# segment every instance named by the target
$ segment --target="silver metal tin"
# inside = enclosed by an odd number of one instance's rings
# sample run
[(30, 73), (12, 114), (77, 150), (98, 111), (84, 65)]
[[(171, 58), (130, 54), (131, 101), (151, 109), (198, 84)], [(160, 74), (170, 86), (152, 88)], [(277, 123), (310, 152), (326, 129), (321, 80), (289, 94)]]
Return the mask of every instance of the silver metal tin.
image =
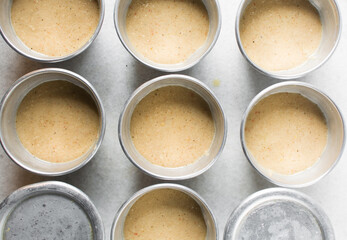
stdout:
[[(47, 68), (34, 71), (23, 76), (15, 82), (5, 94), (0, 105), (0, 142), (4, 150), (11, 159), (20, 166), (31, 172), (42, 175), (51, 176), (57, 176), (67, 174), (77, 170), (82, 167), (90, 161), (97, 151), (104, 137), (106, 124), (106, 118), (104, 109), (101, 100), (93, 86), (85, 79), (76, 73), (67, 70), (56, 68)], [(88, 152), (77, 159), (64, 163), (51, 163), (37, 158), (26, 150), (20, 141), (17, 135), (15, 123), (17, 110), (22, 100), (30, 90), (45, 82), (53, 81), (56, 80), (62, 80), (70, 82), (85, 90), (93, 99), (97, 107), (100, 119), (100, 126), (98, 139)]]
[(331, 224), (327, 216), (322, 209), (307, 196), (297, 191), (281, 188), (272, 188), (264, 190), (258, 191), (247, 198), (235, 209), (229, 218), (225, 227), (224, 240), (234, 240), (238, 239), (249, 240), (291, 239), (330, 240), (335, 240), (334, 232)]
[[(218, 100), (214, 94), (205, 84), (194, 78), (183, 75), (166, 75), (151, 80), (142, 85), (137, 89), (133, 93), (127, 101), (120, 116), (118, 128), (118, 133), (121, 146), (128, 159), (137, 167), (147, 174), (158, 179), (169, 180), (180, 180), (192, 178), (201, 174), (211, 167), (221, 153), (225, 143), (227, 132), (227, 123), (225, 114)], [(152, 164), (141, 155), (136, 149), (131, 139), (130, 128), (131, 117), (136, 106), (143, 98), (151, 92), (157, 89), (166, 86), (179, 86), (184, 87), (193, 91), (200, 95), (209, 105), (215, 124), (215, 135), (210, 149), (208, 153), (194, 163), (183, 167), (172, 168), (168, 168)]]
[(131, 208), (135, 202), (145, 194), (155, 190), (162, 189), (171, 189), (183, 192), (195, 200), (199, 205), (201, 209), (207, 228), (207, 233), (206, 240), (218, 240), (218, 229), (216, 220), (211, 209), (198, 193), (189, 188), (182, 185), (176, 184), (164, 183), (162, 184), (158, 184), (147, 187), (137, 192), (127, 201), (122, 205), (116, 214), (111, 230), (111, 240), (124, 240), (123, 233), (124, 223), (126, 219), (128, 213)]
[[(342, 154), (345, 143), (345, 130), (343, 117), (335, 103), (324, 93), (310, 84), (294, 81), (288, 81), (272, 85), (265, 89), (255, 96), (247, 108), (242, 119), (240, 132), (241, 136), (241, 142), (243, 150), (248, 160), (251, 164), (264, 178), (273, 183), (280, 186), (294, 188), (305, 187), (315, 183), (329, 173), (337, 164)], [(245, 127), (247, 118), (249, 113), (256, 104), (261, 100), (272, 94), (279, 93), (281, 92), (299, 93), (311, 101), (319, 106), (325, 117), (327, 122), (328, 132), (327, 145), (319, 160), (311, 167), (299, 173), (292, 175), (284, 175), (276, 173), (262, 167), (253, 157), (251, 153), (247, 148), (245, 141)]]
[(240, 37), (240, 29), (239, 31), (240, 20), (247, 6), (253, 0), (242, 0), (239, 7), (236, 17), (235, 28), (237, 43), (242, 54), (251, 66), (263, 74), (270, 77), (280, 79), (295, 79), (303, 76), (315, 70), (324, 64), (330, 57), (332, 55), (338, 44), (342, 30), (342, 21), (338, 5), (335, 0), (309, 0), (313, 6), (315, 6), (319, 13), (322, 24), (322, 39), (319, 47), (316, 51), (306, 62), (301, 65), (291, 69), (280, 71), (270, 71), (262, 68), (254, 63), (247, 55), (242, 45)]
[(12, 0), (0, 0), (0, 32), (2, 36), (9, 46), (13, 49), (18, 53), (32, 60), (45, 63), (52, 63), (65, 61), (74, 57), (78, 55), (88, 48), (97, 36), (102, 26), (104, 18), (105, 6), (105, 0), (97, 0), (99, 4), (99, 20), (98, 25), (94, 33), (90, 39), (80, 48), (74, 52), (68, 55), (55, 57), (46, 55), (32, 50), (23, 43), (16, 34), (13, 28), (11, 18), (11, 14)]
[(103, 224), (100, 216), (96, 208), (87, 195), (77, 188), (65, 183), (56, 181), (50, 181), (33, 184), (23, 187), (17, 190), (7, 197), (0, 205), (0, 235), (2, 240), (6, 236), (6, 240), (17, 239), (67, 239), (104, 240), (105, 237)]
[(154, 62), (146, 58), (135, 49), (132, 45), (127, 35), (126, 30), (126, 17), (128, 10), (129, 5), (131, 4), (132, 0), (116, 0), (115, 4), (114, 13), (114, 22), (117, 33), (123, 45), (132, 56), (140, 62), (154, 69), (165, 72), (177, 72), (185, 70), (192, 67), (196, 64), (209, 53), (215, 44), (218, 38), (220, 32), (222, 19), (219, 5), (218, 0), (202, 0), (208, 12), (210, 26), (208, 35), (206, 41), (203, 46), (198, 49), (195, 53), (182, 63), (172, 64), (162, 64)]

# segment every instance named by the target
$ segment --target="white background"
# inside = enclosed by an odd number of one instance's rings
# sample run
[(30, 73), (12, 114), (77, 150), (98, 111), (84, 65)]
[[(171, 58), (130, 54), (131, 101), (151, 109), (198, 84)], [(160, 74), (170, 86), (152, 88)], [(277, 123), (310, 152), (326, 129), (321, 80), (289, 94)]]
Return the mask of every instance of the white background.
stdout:
[[(136, 61), (122, 46), (116, 33), (113, 22), (114, 1), (106, 0), (106, 8), (104, 24), (96, 40), (85, 52), (71, 60), (58, 64), (42, 64), (34, 62), (19, 55), (0, 38), (0, 97), (21, 76), (33, 70), (48, 67), (59, 67), (71, 70), (81, 75), (91, 82), (100, 95), (106, 110), (107, 120), (106, 134), (100, 149), (90, 163), (78, 171), (63, 177), (49, 178), (39, 176), (22, 169), (11, 161), (0, 148), (0, 201), (19, 187), (32, 183), (48, 180), (60, 180), (78, 187), (90, 197), (98, 209), (102, 217), (108, 239), (114, 215), (123, 202), (129, 198), (134, 192), (146, 186), (160, 182), (142, 173), (128, 161), (120, 147), (117, 135), (117, 127), (119, 115), (126, 100), (135, 89), (146, 81), (165, 74), (151, 69)], [(220, 100), (227, 116), (228, 124), (228, 132), (227, 141), (223, 152), (212, 168), (198, 177), (179, 183), (190, 187), (202, 195), (215, 213), (219, 226), (220, 239), (222, 239), (225, 224), (229, 215), (242, 200), (256, 191), (274, 186), (262, 178), (249, 164), (242, 151), (239, 136), (240, 123), (243, 112), (253, 97), (263, 89), (279, 81), (263, 76), (251, 68), (241, 54), (236, 43), (234, 26), (239, 0), (220, 0), (223, 19), (221, 33), (215, 46), (205, 59), (194, 67), (181, 73), (195, 77), (210, 86)], [(347, 169), (346, 154), (344, 154), (335, 169), (326, 177), (312, 186), (298, 190), (310, 196), (325, 210), (331, 221), (335, 231), (337, 240), (347, 239)], [(319, 69), (305, 77), (297, 80), (310, 83), (327, 93), (341, 109), (342, 113), (347, 113), (347, 60), (347, 28), (344, 27), (339, 45), (332, 57)], [(347, 0), (338, 0), (343, 19), (347, 19)], [(219, 88), (212, 85), (215, 78), (221, 81)]]

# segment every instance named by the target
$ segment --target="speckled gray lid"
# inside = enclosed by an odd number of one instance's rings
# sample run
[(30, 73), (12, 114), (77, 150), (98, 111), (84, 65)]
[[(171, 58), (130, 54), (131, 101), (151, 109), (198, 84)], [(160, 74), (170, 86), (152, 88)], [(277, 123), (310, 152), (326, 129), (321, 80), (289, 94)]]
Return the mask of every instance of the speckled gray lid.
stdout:
[(51, 181), (34, 184), (21, 188), (14, 192), (0, 204), (0, 239), (7, 240), (48, 240), (52, 239), (77, 240), (104, 240), (104, 231), (101, 219), (95, 207), (87, 196), (82, 192), (76, 188), (68, 184), (60, 182)]
[(242, 202), (234, 211), (229, 218), (225, 227), (224, 240), (279, 240), (283, 239), (290, 240), (331, 240), (335, 239), (333, 230), (330, 222), (328, 218), (321, 208), (314, 203), (309, 197), (297, 191), (281, 188), (271, 188), (254, 193)]

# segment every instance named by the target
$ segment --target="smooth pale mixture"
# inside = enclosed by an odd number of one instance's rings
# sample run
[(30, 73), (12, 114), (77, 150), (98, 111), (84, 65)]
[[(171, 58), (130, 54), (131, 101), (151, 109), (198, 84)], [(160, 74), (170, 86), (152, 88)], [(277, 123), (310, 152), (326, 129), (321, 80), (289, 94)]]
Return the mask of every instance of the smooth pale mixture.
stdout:
[(125, 240), (180, 240), (205, 240), (206, 238), (207, 229), (201, 209), (197, 203), (191, 197), (184, 193), (176, 190), (168, 189), (162, 189), (158, 190), (155, 190), (146, 194), (139, 199), (135, 203), (131, 208), (126, 218), (124, 225), (124, 236)]
[(324, 151), (327, 141), (328, 131), (325, 116), (317, 105), (301, 95), (296, 93), (278, 93), (266, 97), (256, 104), (250, 112), (247, 119), (245, 129), (245, 136), (246, 146), (258, 163), (265, 168), (278, 173), (286, 175), (291, 175), (302, 171), (314, 165)]
[(126, 19), (126, 31), (130, 41), (134, 48), (146, 58), (154, 62), (164, 64), (173, 64), (183, 62), (205, 43), (209, 30), (209, 17), (206, 8), (201, 0), (133, 0), (129, 7)]
[(209, 151), (215, 132), (214, 121), (209, 106), (201, 96), (186, 88), (178, 86), (167, 86), (155, 90), (142, 99), (137, 105), (132, 115), (130, 129), (133, 143), (140, 154), (153, 164), (165, 167), (179, 167), (191, 164), (197, 160)]
[(302, 64), (316, 51), (320, 44), (322, 36), (322, 26), (319, 14), (315, 7), (307, 0), (253, 0), (246, 8), (240, 20), (240, 36), (242, 44), (247, 55), (255, 64), (267, 70), (274, 71), (287, 70), (298, 66)]
[(91, 96), (84, 90), (71, 83), (64, 81), (52, 81), (40, 85), (32, 90), (25, 96), (20, 105), (17, 112), (16, 123), (16, 128), (19, 139), (25, 148), (32, 154), (40, 159), (55, 163), (71, 161), (85, 154), (93, 145), (97, 139), (100, 126), (98, 110)]
[(13, 0), (11, 12), (11, 18), (13, 27), (17, 35), (25, 45), (34, 51), (50, 56), (64, 56), (73, 53), (87, 43), (94, 33), (97, 27), (99, 20), (99, 8), (97, 0)]

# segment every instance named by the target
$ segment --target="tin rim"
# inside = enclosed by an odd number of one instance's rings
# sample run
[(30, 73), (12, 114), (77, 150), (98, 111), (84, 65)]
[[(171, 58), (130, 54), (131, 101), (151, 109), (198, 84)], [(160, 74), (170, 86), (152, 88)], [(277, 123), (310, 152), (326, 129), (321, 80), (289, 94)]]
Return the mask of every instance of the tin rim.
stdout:
[[(346, 138), (345, 137), (346, 133), (344, 119), (342, 114), (340, 110), (333, 100), (327, 95), (324, 92), (310, 84), (296, 81), (286, 81), (288, 82), (283, 82), (275, 84), (263, 90), (255, 96), (249, 104), (243, 115), (240, 128), (240, 138), (243, 151), (248, 161), (252, 166), (263, 178), (272, 183), (279, 186), (283, 187), (296, 188), (300, 188), (309, 186), (317, 182), (330, 173), (335, 167), (340, 160), (344, 150)], [(303, 86), (311, 89), (315, 91), (326, 98), (336, 109), (341, 119), (343, 131), (343, 139), (340, 152), (338, 156), (334, 162), (328, 170), (315, 179), (304, 184), (284, 184), (280, 182), (276, 181), (269, 177), (254, 164), (251, 158), (248, 153), (247, 148), (245, 141), (245, 135), (244, 131), (247, 118), (249, 113), (252, 109), (258, 102), (261, 98), (270, 91), (283, 86), (290, 86), (292, 85)]]
[[(118, 125), (118, 136), (121, 147), (126, 156), (130, 161), (136, 167), (146, 174), (152, 177), (163, 180), (184, 180), (188, 179), (193, 178), (203, 173), (209, 169), (216, 161), (219, 157), (223, 150), (225, 145), (227, 134), (227, 120), (223, 109), (215, 94), (209, 89), (207, 85), (192, 77), (184, 75), (178, 74), (171, 74), (169, 75), (161, 76), (153, 79), (143, 84), (134, 91), (128, 99), (125, 104), (119, 118)], [(131, 157), (123, 143), (122, 129), (124, 118), (124, 114), (126, 110), (137, 94), (150, 85), (165, 79), (171, 79), (169, 78), (183, 79), (188, 80), (201, 87), (208, 92), (215, 101), (219, 108), (224, 121), (224, 125), (223, 140), (220, 147), (219, 151), (209, 163), (209, 164), (202, 169), (196, 172), (182, 176), (176, 177), (170, 177), (163, 175), (153, 173), (144, 168), (138, 164), (136, 160)]]
[(242, 0), (239, 5), (239, 6), (236, 17), (235, 24), (235, 30), (236, 40), (240, 51), (243, 56), (252, 67), (254, 69), (264, 75), (272, 78), (285, 80), (296, 79), (304, 76), (314, 71), (322, 66), (332, 55), (335, 51), (337, 47), (341, 37), (342, 29), (342, 20), (341, 13), (339, 7), (339, 6), (336, 0), (332, 0), (335, 6), (337, 11), (337, 15), (339, 24), (338, 33), (335, 43), (333, 47), (330, 51), (328, 55), (318, 64), (312, 68), (301, 73), (290, 75), (284, 75), (279, 72), (277, 73), (272, 71), (268, 71), (264, 69), (257, 65), (249, 58), (244, 49), (241, 41), (239, 28), (242, 8), (246, 4), (246, 0)]
[[(272, 201), (281, 200), (285, 200), (297, 203), (308, 209), (310, 213), (314, 216), (318, 223), (326, 240), (335, 240), (334, 231), (330, 221), (328, 217), (321, 207), (316, 203), (308, 196), (302, 193), (295, 190), (282, 188), (270, 188), (261, 190), (252, 194), (242, 201), (232, 212), (228, 219), (224, 231), (223, 240), (233, 240), (238, 230), (243, 219), (247, 218), (253, 209), (267, 202)], [(229, 233), (230, 238), (226, 235)]]
[(53, 193), (65, 196), (71, 200), (77, 203), (87, 214), (89, 219), (93, 225), (93, 232), (94, 240), (104, 240), (104, 228), (102, 220), (95, 206), (87, 195), (79, 189), (69, 184), (63, 182), (57, 181), (47, 181), (43, 182), (32, 184), (22, 187), (16, 190), (3, 200), (0, 206), (0, 218), (7, 217), (3, 215), (10, 209), (16, 207), (28, 198), (34, 195), (38, 195), (48, 193)]
[[(113, 14), (114, 24), (117, 34), (121, 42), (124, 47), (136, 60), (145, 65), (156, 70), (169, 73), (172, 72), (179, 72), (183, 71), (192, 67), (202, 60), (212, 49), (216, 43), (220, 34), (221, 27), (222, 21), (220, 6), (218, 0), (213, 0), (216, 4), (217, 14), (218, 18), (218, 22), (216, 32), (214, 36), (213, 40), (207, 50), (196, 60), (191, 63), (184, 66), (170, 69), (164, 66), (155, 66), (149, 62), (143, 60), (137, 56), (137, 54), (130, 49), (124, 40), (124, 39), (119, 30), (118, 13), (120, 0), (116, 0)], [(172, 65), (170, 64), (162, 64), (165, 65)], [(171, 64), (174, 65), (176, 64)]]
[[(115, 216), (111, 229), (111, 240), (115, 240), (115, 236), (114, 233), (116, 226), (119, 222), (121, 216), (125, 210), (129, 205), (130, 204), (132, 204), (135, 199), (144, 195), (154, 190), (161, 189), (171, 189), (183, 192), (184, 193), (191, 196), (193, 196), (197, 199), (194, 199), (198, 204), (203, 206), (206, 210), (206, 211), (210, 216), (213, 221), (214, 226), (216, 231), (215, 239), (218, 240), (219, 233), (218, 230), (218, 225), (215, 217), (211, 209), (203, 198), (196, 192), (190, 188), (187, 187), (179, 184), (169, 183), (159, 183), (161, 184), (157, 184), (146, 187), (138, 191), (131, 196), (128, 200), (124, 202), (118, 210)], [(199, 202), (196, 201), (198, 200)]]
[[(86, 79), (76, 73), (65, 69), (55, 68), (45, 68), (30, 72), (21, 77), (16, 81), (13, 84), (7, 91), (4, 95), (0, 103), (0, 120), (2, 119), (3, 109), (6, 103), (8, 98), (15, 90), (21, 83), (34, 76), (43, 74), (48, 73), (56, 73), (69, 76), (81, 82), (84, 86), (88, 88), (92, 94), (93, 100), (97, 106), (97, 107), (100, 112), (101, 124), (100, 129), (100, 133), (97, 141), (96, 141), (94, 150), (90, 153), (86, 159), (79, 164), (72, 168), (64, 171), (48, 173), (43, 171), (36, 170), (24, 164), (19, 160), (13, 156), (4, 143), (3, 138), (2, 132), (2, 128), (0, 125), (0, 143), (6, 153), (12, 161), (21, 167), (27, 170), (36, 174), (47, 176), (59, 176), (74, 172), (86, 165), (94, 156), (98, 150), (103, 140), (105, 134), (106, 124), (106, 116), (104, 108), (100, 98), (95, 89)], [(58, 163), (51, 163), (54, 164), (60, 164)]]
[(98, 0), (99, 10), (100, 15), (99, 18), (98, 24), (92, 36), (91, 37), (82, 47), (75, 51), (67, 55), (58, 57), (52, 57), (52, 59), (45, 59), (38, 57), (32, 56), (29, 54), (27, 54), (22, 51), (15, 46), (8, 38), (4, 32), (2, 27), (0, 24), (0, 34), (8, 45), (16, 52), (25, 57), (31, 60), (32, 60), (43, 63), (53, 63), (62, 62), (70, 59), (78, 55), (87, 49), (94, 41), (98, 35), (101, 29), (104, 20), (105, 10), (105, 0)]

